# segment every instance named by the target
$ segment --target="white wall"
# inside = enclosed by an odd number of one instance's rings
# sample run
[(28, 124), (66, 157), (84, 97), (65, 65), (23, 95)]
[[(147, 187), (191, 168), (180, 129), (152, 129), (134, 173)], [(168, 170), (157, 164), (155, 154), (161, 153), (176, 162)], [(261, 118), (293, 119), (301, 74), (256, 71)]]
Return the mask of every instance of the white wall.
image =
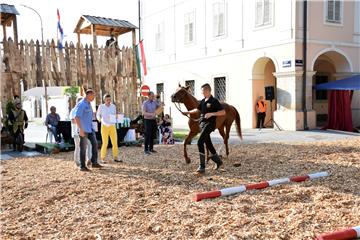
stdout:
[[(171, 94), (175, 92), (179, 82), (184, 84), (185, 80), (195, 80), (195, 96), (200, 99), (200, 86), (206, 82), (213, 84), (213, 77), (224, 76), (227, 80), (227, 96), (226, 102), (235, 106), (240, 113), (242, 120), (242, 127), (251, 128), (254, 116), (253, 112), (254, 106), (252, 93), (253, 83), (253, 76), (252, 72), (254, 64), (260, 57), (268, 57), (274, 62), (279, 90), (290, 95), (291, 106), (287, 109), (280, 109), (274, 117), (279, 119), (278, 123), (282, 121), (283, 129), (296, 130), (302, 127), (301, 98), (302, 83), (301, 76), (302, 67), (295, 67), (295, 59), (302, 59), (301, 43), (302, 39), (302, 1), (289, 0), (285, 1), (273, 0), (273, 20), (271, 25), (260, 28), (255, 28), (255, 1), (237, 0), (219, 0), (226, 5), (225, 35), (217, 38), (212, 36), (212, 5), (218, 0), (177, 0), (171, 1), (159, 0), (143, 1), (143, 36), (147, 60), (148, 70), (144, 83), (150, 86), (152, 90), (156, 92), (156, 83), (164, 83), (165, 112), (169, 112), (170, 107), (173, 118), (174, 126), (180, 128), (187, 128), (187, 118), (181, 115), (170, 101)], [(308, 71), (312, 71), (311, 63), (320, 51), (330, 47), (336, 48), (346, 53), (354, 71), (360, 72), (359, 50), (360, 46), (352, 41), (354, 32), (357, 12), (351, 8), (352, 4), (345, 1), (344, 14), (348, 18), (344, 23), (344, 30), (340, 30), (347, 36), (336, 36), (338, 28), (331, 26), (324, 28), (326, 33), (322, 36), (323, 11), (316, 11), (324, 7), (312, 2), (308, 4), (309, 12), (309, 19), (308, 62)], [(191, 11), (195, 11), (195, 41), (191, 44), (184, 44), (184, 15)], [(164, 23), (164, 49), (160, 51), (155, 51), (155, 28), (158, 23)], [(291, 60), (291, 67), (283, 67), (283, 61)], [(314, 112), (309, 118), (314, 119)], [(354, 13), (346, 15), (349, 10)], [(311, 93), (311, 83), (308, 87)]]
[[(68, 120), (69, 111), (68, 108), (68, 96), (52, 96), (48, 101), (48, 111), (50, 114), (50, 109), (51, 105), (56, 107), (56, 111), (60, 116), (61, 120)], [(26, 112), (29, 119), (30, 120), (34, 120), (36, 115), (35, 112), (35, 97), (28, 97), (27, 99), (23, 101), (23, 108)], [(42, 97), (42, 113), (43, 113), (42, 118), (45, 122), (46, 114), (46, 110), (44, 98)]]

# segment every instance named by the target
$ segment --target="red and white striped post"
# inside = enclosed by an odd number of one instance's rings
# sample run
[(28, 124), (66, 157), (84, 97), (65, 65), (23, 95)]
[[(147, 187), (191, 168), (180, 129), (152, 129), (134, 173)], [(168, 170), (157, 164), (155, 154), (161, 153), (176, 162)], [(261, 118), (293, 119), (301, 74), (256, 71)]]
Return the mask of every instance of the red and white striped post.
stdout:
[(351, 228), (342, 230), (329, 233), (322, 234), (315, 239), (317, 240), (347, 240), (360, 238), (360, 226), (359, 226)]
[(304, 181), (328, 176), (329, 174), (326, 172), (318, 172), (310, 174), (306, 175), (300, 176), (295, 176), (290, 178), (286, 178), (276, 179), (268, 181), (264, 181), (257, 183), (242, 185), (235, 187), (226, 188), (219, 190), (212, 191), (208, 192), (198, 193), (195, 194), (194, 199), (196, 201), (200, 201), (204, 199), (214, 198), (227, 196), (235, 194), (244, 192), (248, 190), (262, 189), (276, 185), (278, 185), (293, 182), (300, 182)]

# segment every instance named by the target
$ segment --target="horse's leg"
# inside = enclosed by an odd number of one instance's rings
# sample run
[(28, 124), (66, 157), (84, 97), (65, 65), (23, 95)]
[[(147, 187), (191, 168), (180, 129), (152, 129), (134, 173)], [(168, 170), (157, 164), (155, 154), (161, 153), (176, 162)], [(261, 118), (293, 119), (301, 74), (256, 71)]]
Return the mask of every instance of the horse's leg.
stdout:
[(186, 146), (191, 139), (195, 136), (196, 136), (197, 132), (190, 131), (186, 138), (185, 137), (184, 144), (184, 157), (187, 164), (189, 164), (191, 161), (187, 154), (187, 151)]
[[(224, 130), (225, 124), (222, 126), (218, 128), (220, 129), (218, 129), (221, 136), (222, 136), (226, 149), (226, 155), (228, 155), (228, 140), (227, 142), (228, 138), (228, 137), (227, 133), (226, 135)], [(218, 154), (220, 154), (219, 152)]]
[(225, 138), (224, 142), (226, 147), (226, 154), (228, 158), (229, 152), (228, 141), (230, 134), (229, 136), (230, 132), (232, 123), (228, 124), (226, 124), (226, 131)]

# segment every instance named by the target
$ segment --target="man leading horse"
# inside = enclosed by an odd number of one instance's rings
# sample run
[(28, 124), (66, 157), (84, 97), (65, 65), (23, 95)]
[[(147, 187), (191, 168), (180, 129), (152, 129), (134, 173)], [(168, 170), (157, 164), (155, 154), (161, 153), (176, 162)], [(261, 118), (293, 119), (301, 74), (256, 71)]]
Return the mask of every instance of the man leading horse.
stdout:
[[(213, 105), (212, 102), (208, 102), (211, 96), (211, 89), (209, 84), (203, 85), (208, 87), (202, 88), (204, 92), (205, 112), (201, 117), (200, 113), (202, 109), (200, 102), (189, 91), (189, 87), (184, 87), (179, 84), (179, 87), (173, 95), (172, 93), (171, 99), (179, 111), (184, 114), (185, 113), (189, 120), (188, 124), (190, 129), (189, 133), (184, 141), (184, 156), (186, 163), (190, 163), (191, 161), (187, 153), (186, 147), (197, 134), (203, 131), (206, 125), (205, 134), (200, 139), (203, 143), (200, 142), (199, 151), (210, 138), (209, 134), (217, 128), (224, 141), (224, 143), (227, 157), (229, 154), (228, 141), (231, 127), (234, 121), (236, 124), (236, 129), (239, 137), (242, 139), (240, 115), (239, 114), (235, 107), (226, 103), (222, 102), (220, 108), (212, 108), (218, 104)], [(204, 172), (205, 166), (203, 159), (205, 158), (204, 151), (200, 155), (201, 160), (199, 170), (200, 173)], [(217, 158), (216, 151), (212, 151), (212, 158), (220, 164), (215, 165), (218, 169), (221, 165)], [(183, 112), (180, 107), (180, 103), (184, 104), (187, 110), (187, 112)], [(209, 159), (209, 154), (207, 150), (207, 159)], [(211, 123), (206, 123), (207, 121), (211, 121)], [(222, 112), (223, 109), (226, 113)], [(208, 106), (207, 103), (211, 103)]]
[(211, 140), (210, 135), (216, 128), (216, 117), (225, 116), (225, 111), (219, 101), (211, 95), (211, 88), (209, 84), (205, 84), (201, 87), (204, 98), (201, 101), (197, 108), (182, 113), (186, 114), (193, 114), (199, 112), (201, 113), (200, 118), (200, 125), (201, 131), (200, 136), (197, 143), (200, 156), (200, 163), (196, 173), (202, 174), (205, 173), (205, 155), (204, 142), (212, 155), (210, 157), (216, 164), (216, 170), (224, 163), (222, 161), (216, 152)]

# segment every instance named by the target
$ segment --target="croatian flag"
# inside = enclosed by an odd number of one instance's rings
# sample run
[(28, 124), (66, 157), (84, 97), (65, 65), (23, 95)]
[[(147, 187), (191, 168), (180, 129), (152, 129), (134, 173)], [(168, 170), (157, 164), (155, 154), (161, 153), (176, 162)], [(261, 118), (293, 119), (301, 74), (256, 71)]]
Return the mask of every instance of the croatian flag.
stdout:
[(57, 9), (58, 25), (57, 23), (58, 30), (60, 33), (60, 40), (58, 40), (58, 45), (59, 49), (62, 49), (63, 48), (63, 44), (64, 34), (62, 26), (61, 28), (60, 20), (60, 16), (59, 9)]

